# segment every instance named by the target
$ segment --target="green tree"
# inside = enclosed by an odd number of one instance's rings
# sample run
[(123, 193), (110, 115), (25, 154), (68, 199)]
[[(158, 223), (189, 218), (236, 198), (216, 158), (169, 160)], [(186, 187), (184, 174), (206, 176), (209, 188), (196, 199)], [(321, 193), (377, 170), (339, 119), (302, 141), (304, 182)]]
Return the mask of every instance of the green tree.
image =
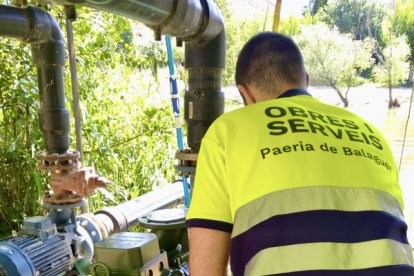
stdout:
[(388, 87), (389, 93), (389, 108), (399, 107), (399, 104), (397, 98), (393, 98), (392, 93), (392, 89), (403, 81), (406, 75), (405, 75), (408, 70), (407, 56), (409, 56), (410, 50), (405, 38), (406, 37), (394, 37), (390, 32), (387, 45), (381, 53), (379, 62), (374, 68), (374, 77), (377, 82), (384, 86)]
[(301, 32), (302, 30), (302, 26), (307, 26), (317, 24), (319, 21), (319, 16), (317, 15), (313, 16), (308, 12), (301, 18), (299, 18), (292, 16), (286, 19), (282, 19), (280, 23), (280, 33), (284, 34), (290, 37), (298, 36)]
[(395, 13), (391, 16), (391, 20), (393, 24), (393, 29), (397, 35), (403, 36), (402, 35), (406, 36), (409, 48), (410, 48), (410, 53), (408, 57), (410, 64), (410, 68), (408, 78), (409, 82), (413, 80), (414, 70), (414, 0), (408, 0), (404, 1), (398, 0), (395, 6)]
[(301, 22), (299, 18), (292, 16), (286, 19), (282, 19), (280, 22), (280, 26), (279, 29), (280, 33), (284, 34), (290, 37), (292, 37), (296, 35), (299, 35), (301, 31)]
[(331, 86), (339, 96), (345, 107), (349, 106), (348, 93), (350, 88), (354, 86), (359, 85), (364, 81), (359, 75), (360, 71), (370, 67), (373, 62), (371, 55), (373, 47), (373, 42), (370, 38), (363, 41), (353, 40), (349, 34), (341, 34), (336, 29), (330, 30), (327, 25), (319, 22), (318, 24), (309, 26), (304, 26), (300, 35), (295, 38), (301, 48), (304, 56), (306, 65), (311, 78), (320, 84), (325, 84)]
[(335, 25), (341, 33), (352, 33), (353, 39), (362, 40), (367, 37), (371, 37), (377, 39), (381, 36), (381, 28), (382, 22), (387, 15), (387, 11), (384, 7), (373, 0), (336, 0), (338, 1), (329, 0), (323, 11), (322, 21), (323, 21), (329, 25)]
[(307, 10), (309, 11), (311, 16), (315, 16), (319, 11), (324, 9), (328, 2), (328, 0), (310, 0), (308, 6)]

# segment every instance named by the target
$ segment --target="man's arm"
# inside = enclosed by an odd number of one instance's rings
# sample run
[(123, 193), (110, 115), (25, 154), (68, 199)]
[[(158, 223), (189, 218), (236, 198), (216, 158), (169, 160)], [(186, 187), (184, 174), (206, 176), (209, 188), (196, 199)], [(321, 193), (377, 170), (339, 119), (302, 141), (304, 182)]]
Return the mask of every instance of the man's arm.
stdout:
[(215, 276), (227, 275), (227, 267), (229, 258), (230, 246), (230, 240), (231, 234), (227, 232), (205, 228), (191, 227), (189, 230), (190, 254), (190, 276), (216, 275)]

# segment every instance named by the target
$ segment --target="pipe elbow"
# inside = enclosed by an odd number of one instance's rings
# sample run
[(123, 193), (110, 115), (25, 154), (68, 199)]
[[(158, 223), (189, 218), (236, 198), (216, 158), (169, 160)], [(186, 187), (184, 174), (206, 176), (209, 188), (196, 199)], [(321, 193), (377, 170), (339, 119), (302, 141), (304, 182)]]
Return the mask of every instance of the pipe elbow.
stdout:
[[(204, 6), (205, 12), (207, 18), (207, 22), (199, 37), (200, 38), (195, 41), (199, 43), (204, 43), (212, 40), (218, 36), (218, 35), (225, 34), (225, 29), (223, 17), (221, 11), (215, 2), (211, 0), (202, 1)], [(225, 46), (225, 38), (224, 40), (224, 48)]]
[(33, 44), (40, 44), (45, 43), (49, 41), (63, 41), (63, 39), (60, 28), (58, 24), (54, 18), (48, 13), (38, 8), (32, 6), (27, 8), (25, 13), (27, 14), (31, 21), (31, 27), (29, 32), (27, 36), (23, 41)]
[(28, 7), (28, 11), (31, 15), (32, 22), (30, 30), (27, 37), (23, 40), (26, 42), (31, 43), (32, 47), (33, 57), (36, 65), (47, 65), (45, 64), (61, 65), (65, 65), (65, 43), (58, 23), (50, 14), (36, 7)]

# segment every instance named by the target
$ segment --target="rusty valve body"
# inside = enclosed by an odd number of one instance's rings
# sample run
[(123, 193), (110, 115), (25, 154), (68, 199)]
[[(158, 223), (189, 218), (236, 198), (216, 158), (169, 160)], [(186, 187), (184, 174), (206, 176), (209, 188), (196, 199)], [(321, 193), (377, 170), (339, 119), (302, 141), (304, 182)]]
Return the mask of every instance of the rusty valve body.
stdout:
[(78, 152), (68, 152), (64, 154), (53, 154), (49, 155), (43, 152), (36, 155), (37, 163), (38, 168), (45, 171), (49, 171), (51, 175), (50, 183), (52, 188), (53, 194), (46, 192), (44, 199), (45, 203), (56, 204), (63, 204), (74, 203), (80, 201), (88, 196), (98, 188), (105, 187), (111, 183), (105, 178), (97, 175), (92, 167), (81, 167), (81, 165)]

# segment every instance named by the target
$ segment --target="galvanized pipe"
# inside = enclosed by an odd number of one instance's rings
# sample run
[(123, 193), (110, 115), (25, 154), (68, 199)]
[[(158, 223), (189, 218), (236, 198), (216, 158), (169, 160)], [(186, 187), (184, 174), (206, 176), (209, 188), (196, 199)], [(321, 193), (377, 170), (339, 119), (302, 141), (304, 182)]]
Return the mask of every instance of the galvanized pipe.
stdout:
[(40, 116), (40, 125), (44, 135), (45, 145), (46, 149), (49, 154), (56, 153), (61, 154), (66, 152), (69, 148), (69, 113), (65, 106), (64, 84), (63, 77), (63, 68), (65, 64), (65, 54), (64, 43), (58, 23), (46, 12), (40, 9), (33, 7), (22, 8), (0, 5), (0, 36), (13, 38), (32, 44), (32, 55), (37, 68), (39, 91), (41, 101)]
[(79, 93), (78, 76), (76, 66), (76, 55), (75, 50), (73, 29), (72, 22), (76, 20), (77, 16), (76, 14), (76, 10), (74, 6), (65, 6), (66, 22), (67, 43), (68, 47), (68, 54), (70, 70), (71, 78), (72, 98), (72, 109), (74, 114), (75, 120), (76, 145), (76, 149), (80, 155), (80, 162), (83, 163), (83, 157), (82, 136), (81, 113), (80, 106)]

